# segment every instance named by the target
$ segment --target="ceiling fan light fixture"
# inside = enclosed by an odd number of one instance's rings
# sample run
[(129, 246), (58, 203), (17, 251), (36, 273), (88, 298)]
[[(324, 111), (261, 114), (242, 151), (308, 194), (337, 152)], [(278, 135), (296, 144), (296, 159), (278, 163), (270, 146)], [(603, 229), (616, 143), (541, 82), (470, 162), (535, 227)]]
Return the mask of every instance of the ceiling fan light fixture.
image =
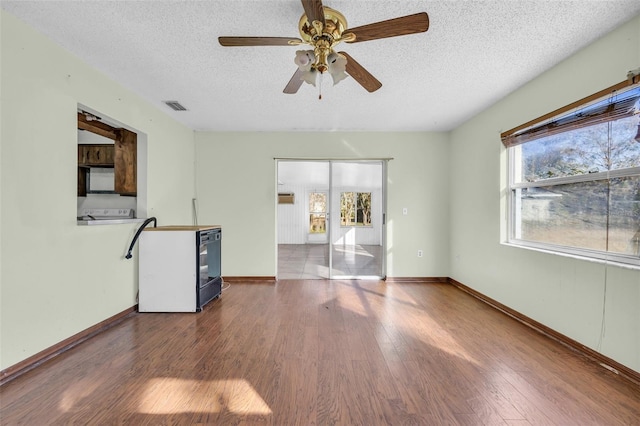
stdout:
[[(316, 87), (317, 83), (318, 75), (323, 74), (318, 65), (321, 61), (312, 50), (298, 50), (294, 61), (301, 72), (300, 77), (303, 81)], [(348, 77), (346, 70), (347, 59), (342, 55), (332, 51), (326, 58), (326, 65), (321, 67), (331, 75), (334, 85)]]
[(298, 66), (301, 71), (309, 71), (314, 63), (315, 59), (314, 50), (296, 50), (296, 56), (293, 62)]
[(298, 50), (295, 57), (294, 62), (298, 67), (300, 72), (300, 79), (309, 84), (316, 86), (317, 74), (317, 69), (315, 68), (316, 58), (313, 50)]
[(301, 77), (301, 79), (305, 82), (314, 86), (315, 88), (317, 79), (318, 74), (319, 74), (315, 68), (312, 68), (307, 71), (303, 71)]
[(328, 65), (328, 73), (332, 76), (333, 84), (335, 85), (339, 82), (349, 76), (346, 72), (347, 59), (343, 56), (338, 53), (334, 52), (329, 55), (327, 59)]

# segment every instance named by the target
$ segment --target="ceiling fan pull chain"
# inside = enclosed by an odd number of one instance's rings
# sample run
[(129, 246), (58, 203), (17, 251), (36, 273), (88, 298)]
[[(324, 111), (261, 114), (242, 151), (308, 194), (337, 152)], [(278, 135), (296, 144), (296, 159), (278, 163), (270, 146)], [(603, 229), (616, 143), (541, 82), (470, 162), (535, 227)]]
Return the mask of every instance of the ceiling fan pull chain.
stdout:
[(318, 80), (319, 95), (318, 99), (321, 100), (322, 98), (322, 88), (323, 76), (323, 72), (319, 73)]

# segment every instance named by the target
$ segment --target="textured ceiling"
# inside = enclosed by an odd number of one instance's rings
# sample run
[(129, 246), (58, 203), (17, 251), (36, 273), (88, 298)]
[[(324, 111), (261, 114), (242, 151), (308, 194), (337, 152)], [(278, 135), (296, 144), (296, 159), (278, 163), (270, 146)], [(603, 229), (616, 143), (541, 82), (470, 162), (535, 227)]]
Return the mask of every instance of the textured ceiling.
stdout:
[[(299, 0), (221, 1), (1, 1), (1, 6), (82, 59), (194, 130), (237, 131), (446, 131), (454, 128), (533, 78), (640, 13), (640, 0), (584, 1), (545, 0), (533, 1), (323, 0), (323, 4), (340, 11), (352, 27), (424, 11), (430, 15), (430, 29), (424, 33), (339, 46), (382, 82), (382, 89), (369, 94), (350, 77), (334, 86), (325, 78), (322, 100), (318, 100), (318, 89), (305, 83), (294, 96), (281, 93), (296, 68), (293, 59), (298, 48), (286, 46), (254, 47), (220, 47), (217, 36), (275, 36), (298, 37), (297, 24), (304, 9)], [(162, 100), (179, 100), (189, 111), (176, 113), (163, 104)], [(628, 70), (620, 70), (622, 80)]]

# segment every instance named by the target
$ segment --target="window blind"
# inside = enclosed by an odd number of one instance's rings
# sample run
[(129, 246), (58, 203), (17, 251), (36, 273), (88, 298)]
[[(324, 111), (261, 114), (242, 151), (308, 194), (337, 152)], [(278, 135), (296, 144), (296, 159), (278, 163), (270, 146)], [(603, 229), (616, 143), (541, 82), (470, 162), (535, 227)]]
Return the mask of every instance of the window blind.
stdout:
[(625, 81), (588, 97), (510, 130), (501, 134), (502, 142), (507, 148), (547, 136), (598, 124), (616, 120), (640, 113), (638, 102), (640, 98), (640, 87), (637, 83), (637, 78), (630, 81)]

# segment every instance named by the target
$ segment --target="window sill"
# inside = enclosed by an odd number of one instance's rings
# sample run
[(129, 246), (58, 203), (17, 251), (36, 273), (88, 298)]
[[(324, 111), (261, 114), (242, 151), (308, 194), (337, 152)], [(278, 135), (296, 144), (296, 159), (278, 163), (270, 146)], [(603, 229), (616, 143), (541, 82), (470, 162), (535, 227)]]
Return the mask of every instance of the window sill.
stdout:
[(564, 257), (605, 265), (612, 266), (633, 270), (640, 270), (640, 264), (636, 265), (609, 259), (602, 259), (583, 255), (558, 251), (549, 249), (511, 242), (501, 242), (501, 245), (529, 250)]

